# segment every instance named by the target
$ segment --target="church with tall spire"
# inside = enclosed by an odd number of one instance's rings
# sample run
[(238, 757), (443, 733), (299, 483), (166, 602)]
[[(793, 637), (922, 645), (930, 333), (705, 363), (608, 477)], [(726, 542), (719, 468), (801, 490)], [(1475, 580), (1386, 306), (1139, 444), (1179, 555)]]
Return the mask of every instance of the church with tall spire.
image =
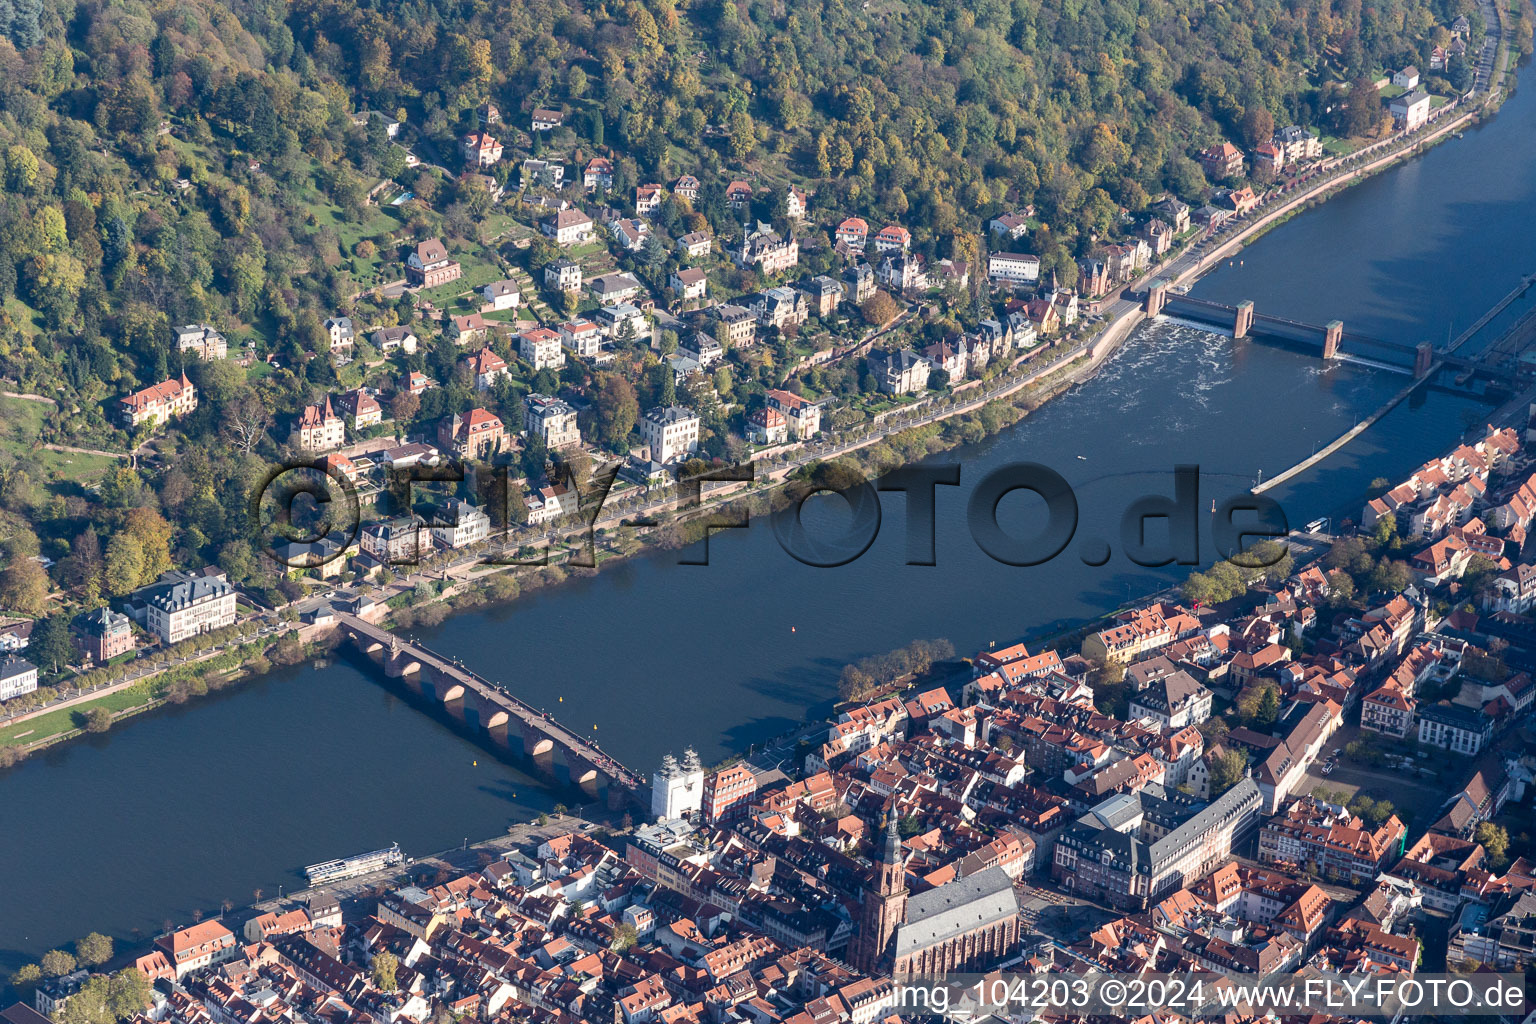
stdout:
[(868, 974), (883, 973), (889, 971), (891, 950), (897, 928), (904, 920), (907, 895), (904, 855), (896, 817), (893, 812), (888, 819), (882, 847), (871, 878), (864, 890), (858, 930), (853, 940), (850, 958), (854, 966)]
[(864, 887), (857, 931), (849, 946), (849, 960), (854, 967), (870, 975), (898, 976), (971, 970), (986, 970), (1015, 950), (1023, 934), (1012, 878), (999, 866), (992, 866), (913, 895), (907, 889), (903, 846), (894, 810), (888, 817), (883, 842), (868, 883)]

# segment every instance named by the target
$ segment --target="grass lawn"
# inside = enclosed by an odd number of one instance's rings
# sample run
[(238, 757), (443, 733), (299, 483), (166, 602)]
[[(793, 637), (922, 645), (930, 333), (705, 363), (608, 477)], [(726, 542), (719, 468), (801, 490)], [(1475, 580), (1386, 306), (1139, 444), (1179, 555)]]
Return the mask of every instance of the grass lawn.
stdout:
[(1344, 156), (1354, 152), (1361, 145), (1356, 140), (1325, 135), (1319, 138), (1325, 153), (1336, 156)]
[(69, 480), (87, 484), (100, 480), (113, 465), (116, 460), (103, 456), (70, 452), (59, 452), (41, 447), (38, 442), (43, 426), (54, 408), (45, 403), (0, 396), (0, 448), (20, 457), (25, 456), (37, 464), (49, 479)]
[(1408, 91), (1400, 86), (1390, 84), (1378, 91), (1383, 100), (1390, 101), (1404, 94)]
[(0, 304), (0, 306), (24, 335), (31, 336), (40, 333), (46, 329), (42, 314), (36, 309), (18, 297), (13, 296)]
[(45, 403), (9, 397), (0, 397), (0, 444), (29, 447), (35, 442), (42, 429), (47, 416), (55, 408)]
[(152, 698), (140, 688), (129, 687), (85, 704), (55, 711), (0, 729), (0, 746), (13, 745), (29, 745), (82, 727), (88, 711), (97, 707), (106, 708), (114, 713), (146, 704)]
[(1448, 97), (1437, 95), (1430, 96), (1431, 109), (1438, 109), (1444, 106), (1450, 101)]
[(74, 481), (84, 484), (94, 483), (102, 479), (118, 461), (104, 456), (74, 452), (59, 452), (47, 449), (38, 449), (34, 456), (35, 460), (51, 478)]

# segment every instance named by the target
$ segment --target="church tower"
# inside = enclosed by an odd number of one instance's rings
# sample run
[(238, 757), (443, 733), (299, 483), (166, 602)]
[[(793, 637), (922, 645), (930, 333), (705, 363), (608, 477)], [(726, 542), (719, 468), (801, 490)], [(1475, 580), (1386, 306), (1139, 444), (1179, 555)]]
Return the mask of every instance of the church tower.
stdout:
[(903, 922), (907, 895), (903, 853), (896, 817), (893, 813), (888, 816), (887, 827), (873, 876), (864, 891), (858, 931), (853, 941), (851, 959), (855, 967), (867, 974), (876, 974), (888, 966), (890, 946), (898, 926)]

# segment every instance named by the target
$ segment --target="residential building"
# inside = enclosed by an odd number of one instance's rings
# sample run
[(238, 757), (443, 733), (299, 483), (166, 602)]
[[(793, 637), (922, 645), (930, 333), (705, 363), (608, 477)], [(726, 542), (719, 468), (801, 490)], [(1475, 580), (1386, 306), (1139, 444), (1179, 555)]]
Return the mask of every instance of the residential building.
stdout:
[(653, 333), (649, 322), (642, 310), (628, 302), (620, 302), (598, 308), (593, 314), (593, 320), (602, 335), (611, 341), (620, 342), (640, 342), (649, 344)]
[(905, 252), (911, 247), (911, 233), (901, 225), (886, 225), (876, 234), (874, 239), (876, 251), (881, 253), (894, 252)]
[(561, 291), (579, 291), (583, 285), (582, 266), (578, 263), (568, 259), (559, 259), (546, 264), (544, 271), (544, 281), (545, 287)]
[(700, 191), (701, 185), (698, 179), (691, 175), (683, 175), (674, 182), (672, 190), (675, 195), (687, 200), (690, 204), (696, 201)]
[(650, 235), (650, 228), (645, 222), (634, 218), (615, 218), (607, 224), (616, 244), (626, 251), (637, 252), (644, 248), (646, 240)]
[(143, 606), (146, 628), (168, 644), (234, 624), (237, 612), (236, 594), (223, 573), (209, 568), (196, 573), (174, 570), (162, 574), (156, 582), (133, 592), (134, 604)]
[(1173, 641), (1176, 637), (1158, 606), (1125, 613), (1118, 617), (1116, 625), (1090, 634), (1082, 643), (1081, 652), (1087, 659), (1126, 664), (1138, 660), (1142, 654)]
[(430, 534), (423, 538), (425, 528), (420, 520), (410, 514), (387, 520), (376, 521), (365, 524), (361, 529), (360, 542), (361, 551), (383, 565), (409, 565), (418, 563), (423, 555), (431, 554), (431, 543)]
[(1171, 225), (1176, 235), (1182, 234), (1191, 227), (1191, 213), (1190, 206), (1171, 196), (1156, 203), (1152, 208), (1153, 212), (1162, 219)]
[(540, 327), (518, 334), (519, 356), (536, 372), (548, 368), (557, 370), (565, 366), (565, 357), (558, 332)]
[(1272, 141), (1283, 149), (1286, 164), (1294, 164), (1307, 160), (1316, 159), (1322, 157), (1322, 146), (1318, 137), (1300, 125), (1289, 125), (1276, 131)]
[(825, 275), (818, 275), (796, 286), (806, 295), (811, 315), (824, 319), (835, 313), (843, 298), (845, 289), (841, 282)]
[(535, 108), (530, 115), (530, 124), (531, 130), (537, 132), (555, 130), (563, 125), (563, 112), (542, 108)]
[(707, 273), (699, 268), (684, 268), (673, 272), (669, 277), (668, 285), (680, 301), (688, 301), (704, 299), (707, 289)]
[(634, 201), (635, 209), (638, 216), (649, 216), (655, 213), (661, 205), (664, 195), (663, 185), (658, 184), (644, 184), (636, 187)]
[(1016, 241), (1024, 236), (1028, 231), (1030, 212), (1022, 211), (1016, 211), (1000, 214), (989, 221), (988, 226), (991, 233), (1001, 236), (1009, 241)]
[(896, 395), (912, 394), (927, 389), (933, 366), (928, 359), (911, 350), (903, 349), (894, 351), (871, 353), (868, 357), (869, 368), (875, 373), (879, 389), (883, 392)]
[(541, 232), (561, 246), (582, 244), (591, 240), (594, 232), (594, 225), (591, 217), (577, 209), (568, 209), (559, 211), (541, 221)]
[(557, 329), (563, 346), (569, 349), (579, 358), (592, 359), (598, 355), (602, 344), (603, 334), (596, 324), (584, 319), (578, 319), (560, 324)]
[(232, 932), (218, 920), (207, 920), (157, 939), (155, 943), (172, 963), (178, 981), (191, 972), (234, 958), (241, 948)]
[(1129, 697), (1129, 714), (1132, 719), (1147, 717), (1155, 719), (1164, 730), (1176, 730), (1201, 723), (1210, 717), (1213, 698), (1211, 692), (1183, 669), (1176, 669), (1160, 676)]
[(1469, 902), (1462, 908), (1454, 925), (1449, 954), (1452, 961), (1460, 960), (1478, 963), (1494, 970), (1514, 972), (1527, 971), (1536, 963), (1536, 889), (1520, 887), (1497, 899), (1491, 908), (1480, 902)]
[(835, 240), (849, 249), (860, 252), (864, 251), (867, 244), (869, 229), (867, 222), (859, 217), (850, 217), (841, 222), (835, 230)]
[(490, 101), (486, 101), (479, 106), (476, 111), (477, 123), (488, 128), (502, 123), (501, 113), (498, 106)]
[(171, 329), (178, 353), (192, 353), (207, 361), (227, 358), (227, 341), (223, 335), (212, 327), (205, 324), (191, 324)]
[(1399, 88), (1409, 91), (1417, 89), (1420, 83), (1420, 74), (1416, 66), (1410, 65), (1392, 73), (1392, 84)]
[(1198, 155), (1198, 161), (1209, 179), (1217, 181), (1242, 175), (1243, 169), (1243, 156), (1241, 150), (1227, 141), (1203, 151)]
[(724, 348), (718, 340), (703, 332), (695, 332), (692, 337), (679, 342), (678, 353), (695, 361), (701, 369), (707, 369), (724, 358)]
[(352, 460), (340, 453), (331, 453), (316, 460), (316, 467), (334, 479), (347, 481), (355, 485), (361, 476), (361, 468)]
[(500, 451), (503, 445), (505, 430), (501, 420), (493, 414), (482, 408), (475, 408), (462, 416), (455, 414), (439, 422), (439, 443), (450, 450), (458, 459), (481, 460), (488, 459)]
[(750, 346), (756, 339), (756, 318), (750, 309), (734, 304), (723, 304), (712, 307), (709, 311), (710, 316), (723, 326), (725, 336), (723, 340), (726, 347)]
[(1143, 237), (1148, 241), (1154, 256), (1161, 256), (1168, 252), (1172, 247), (1174, 236), (1173, 228), (1166, 222), (1158, 218), (1153, 218), (1141, 227)]
[(342, 414), (355, 432), (380, 424), (383, 418), (382, 408), (373, 394), (361, 387), (342, 394), (337, 402)]
[(606, 158), (600, 157), (593, 157), (586, 165), (583, 171), (583, 185), (587, 192), (592, 193), (608, 191), (612, 189), (614, 172), (612, 162)]
[(712, 250), (713, 240), (711, 235), (706, 230), (684, 234), (678, 240), (677, 245), (679, 250), (691, 259), (698, 259), (708, 256)]
[(757, 444), (783, 444), (788, 438), (788, 428), (787, 421), (783, 414), (772, 408), (765, 406), (750, 413), (747, 418), (747, 434), (750, 441)]
[(408, 326), (393, 326), (378, 329), (371, 336), (372, 343), (384, 354), (388, 354), (398, 349), (406, 354), (414, 354), (420, 341)]
[(485, 339), (491, 330), (491, 324), (478, 313), (450, 316), (445, 332), (446, 336), (462, 347)]
[(766, 225), (759, 225), (757, 229), (745, 235), (740, 249), (734, 256), (735, 262), (745, 268), (754, 268), (766, 275), (775, 275), (798, 265), (798, 242), (792, 237), (786, 240)]
[(36, 666), (19, 656), (7, 655), (0, 662), (0, 702), (37, 690), (38, 670)]
[(397, 138), (402, 121), (377, 110), (367, 110), (355, 113), (351, 117), (353, 125), (359, 127), (363, 127), (376, 120), (382, 124), (387, 138), (392, 139)]
[(898, 254), (883, 258), (876, 270), (876, 279), (890, 291), (899, 293), (924, 289), (928, 286), (928, 278), (922, 266), (921, 258), (914, 254)]
[(652, 407), (641, 416), (639, 425), (642, 439), (650, 449), (651, 460), (664, 464), (673, 464), (698, 449), (700, 419), (689, 409), (678, 406)]
[(459, 501), (452, 501), (444, 509), (434, 509), (428, 521), (434, 524), (429, 528), (435, 545), (445, 550), (455, 550), (469, 547), (487, 540), (490, 536), (491, 526), (488, 514), (481, 508)]
[(322, 402), (307, 406), (302, 410), (297, 427), (297, 445), (303, 451), (316, 452), (325, 451), (345, 444), (345, 422), (334, 411), (328, 394)]
[(556, 190), (563, 188), (565, 167), (557, 161), (550, 161), (542, 159), (531, 158), (524, 161), (521, 167), (521, 185), (524, 190), (539, 187)]
[(855, 305), (861, 305), (873, 296), (878, 288), (874, 268), (865, 262), (849, 267), (844, 271), (843, 280)]
[(1406, 828), (1394, 814), (1374, 829), (1342, 807), (1329, 804), (1310, 796), (1303, 796), (1289, 804), (1283, 814), (1267, 819), (1258, 834), (1258, 860), (1263, 863), (1310, 870), (1351, 885), (1372, 883), (1402, 855)]
[(445, 245), (439, 238), (431, 238), (417, 244), (407, 256), (406, 265), (406, 278), (409, 283), (419, 287), (430, 288), (449, 283), (462, 277), (462, 269), (459, 263), (449, 258)]
[(568, 404), (557, 398), (533, 392), (524, 399), (524, 428), (530, 437), (540, 437), (548, 450), (552, 451), (579, 446), (582, 440), (577, 421), (577, 414)]
[(479, 169), (492, 167), (502, 159), (503, 147), (499, 141), (488, 133), (483, 131), (472, 131), (464, 137), (461, 144), (462, 157), (467, 167)]
[(626, 302), (639, 296), (644, 291), (644, 287), (634, 275), (627, 272), (614, 272), (597, 276), (587, 283), (588, 290), (595, 300), (604, 305)]
[(577, 494), (566, 486), (562, 485), (548, 485), (535, 489), (524, 497), (528, 512), (528, 523), (537, 525), (549, 522), (579, 510), (579, 499)]
[(330, 345), (330, 354), (346, 357), (355, 347), (355, 332), (353, 320), (349, 317), (335, 317), (324, 320), (323, 327), (328, 336)]
[[(73, 624), (78, 646), (91, 662), (100, 665), (134, 649), (135, 645), (132, 632), (132, 622), (127, 616), (104, 606), (93, 611), (82, 614), (75, 619)], [(0, 681), (0, 692), (5, 687)]]
[(1431, 98), (1427, 92), (1420, 90), (1403, 95), (1391, 101), (1389, 110), (1394, 120), (1394, 126), (1398, 131), (1411, 132), (1427, 123), (1431, 108)]
[(803, 220), (808, 211), (808, 199), (806, 193), (795, 185), (791, 184), (786, 187), (785, 194), (785, 214), (787, 218), (794, 220)]
[(1245, 215), (1257, 206), (1259, 201), (1257, 196), (1250, 187), (1230, 190), (1224, 193), (1220, 198), (1228, 204), (1237, 215)]
[(799, 440), (804, 440), (812, 437), (820, 431), (821, 427), (822, 408), (821, 404), (784, 390), (770, 389), (764, 394), (767, 406), (783, 414), (786, 419), (791, 436)]
[(476, 388), (481, 391), (491, 390), (499, 380), (509, 377), (510, 372), (505, 361), (490, 348), (486, 347), (464, 357), (464, 361), (469, 369)]
[(725, 199), (728, 206), (732, 211), (739, 212), (746, 210), (750, 205), (754, 193), (750, 184), (741, 180), (732, 180), (725, 189)]
[(1006, 253), (991, 253), (988, 260), (988, 279), (1012, 285), (1032, 285), (1038, 282), (1040, 274), (1040, 262), (1038, 257), (1026, 254)]
[(960, 382), (966, 377), (968, 362), (962, 338), (937, 342), (924, 348), (920, 354), (932, 365), (934, 369), (946, 373), (946, 383), (953, 384)]
[(793, 288), (779, 286), (766, 289), (752, 298), (749, 305), (758, 322), (766, 326), (782, 329), (803, 323), (809, 314), (803, 293)]
[(510, 309), (516, 309), (520, 303), (520, 290), (512, 280), (500, 280), (486, 285), (482, 290), (482, 295), (486, 304), (493, 311), (502, 311)]
[(1262, 168), (1273, 174), (1278, 174), (1283, 168), (1285, 164), (1285, 153), (1283, 148), (1272, 142), (1266, 142), (1258, 145), (1253, 152), (1253, 163), (1256, 170)]
[(1389, 681), (1362, 699), (1361, 704), (1361, 728), (1401, 739), (1408, 737), (1414, 728), (1416, 701), (1393, 682)]
[(130, 394), (119, 400), (119, 417), (124, 426), (131, 430), (143, 424), (156, 427), (175, 417), (188, 414), (196, 409), (198, 404), (196, 390), (183, 372), (179, 378), (171, 378), (158, 384)]
[(707, 776), (704, 781), (701, 812), (705, 820), (712, 824), (735, 819), (743, 813), (757, 792), (757, 777), (746, 763), (740, 762)]

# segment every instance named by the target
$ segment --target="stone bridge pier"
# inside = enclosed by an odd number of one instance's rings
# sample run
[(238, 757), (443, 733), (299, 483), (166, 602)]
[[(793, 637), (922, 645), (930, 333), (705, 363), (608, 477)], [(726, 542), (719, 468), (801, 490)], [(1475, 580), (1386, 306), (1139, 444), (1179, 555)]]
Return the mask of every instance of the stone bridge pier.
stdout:
[(1248, 336), (1253, 324), (1254, 314), (1254, 303), (1250, 300), (1245, 300), (1237, 304), (1234, 316), (1233, 333), (1234, 339), (1242, 339)]
[(1429, 374), (1434, 361), (1434, 348), (1431, 342), (1420, 342), (1415, 350), (1414, 373), (1415, 379), (1421, 379)]
[(1343, 322), (1339, 320), (1332, 320), (1325, 325), (1325, 330), (1323, 350), (1323, 359), (1328, 360), (1336, 359), (1343, 331)]

